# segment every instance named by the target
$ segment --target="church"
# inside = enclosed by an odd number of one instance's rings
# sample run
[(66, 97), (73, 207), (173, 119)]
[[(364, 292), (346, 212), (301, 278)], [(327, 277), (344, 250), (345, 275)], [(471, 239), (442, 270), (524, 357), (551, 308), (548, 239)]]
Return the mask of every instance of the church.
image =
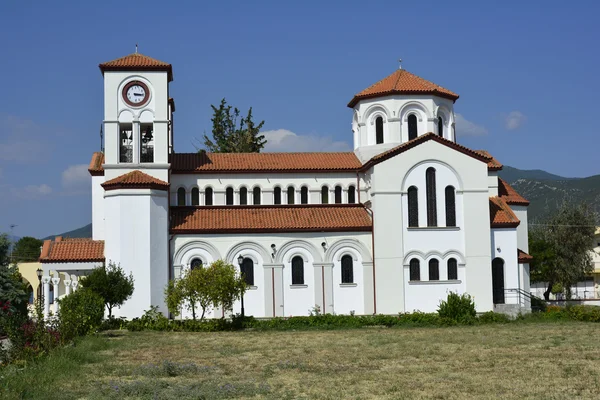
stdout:
[(104, 81), (104, 151), (91, 154), (93, 237), (89, 239), (55, 238), (44, 243), (41, 256), (45, 315), (58, 310), (49, 300), (77, 290), (79, 278), (103, 262), (120, 264), (135, 280), (135, 293), (114, 315), (129, 318), (140, 316), (153, 305), (167, 315), (164, 290), (169, 280), (178, 279), (186, 269), (202, 268), (221, 258), (243, 272), (249, 289), (231, 311), (214, 309), (207, 316), (214, 318), (240, 313), (261, 317), (308, 315), (311, 310), (339, 314), (394, 314), (413, 311), (434, 312), (450, 292), (471, 294), (478, 311), (525, 312), (531, 309), (527, 295), (530, 289), (527, 220), (527, 201), (497, 175), (503, 165), (485, 150), (470, 150), (456, 142), (454, 105), (459, 95), (401, 68), (356, 94), (349, 103), (354, 151), (331, 153), (178, 153), (175, 148), (174, 118), (175, 103), (169, 92), (174, 73), (171, 64), (137, 53), (99, 64)]

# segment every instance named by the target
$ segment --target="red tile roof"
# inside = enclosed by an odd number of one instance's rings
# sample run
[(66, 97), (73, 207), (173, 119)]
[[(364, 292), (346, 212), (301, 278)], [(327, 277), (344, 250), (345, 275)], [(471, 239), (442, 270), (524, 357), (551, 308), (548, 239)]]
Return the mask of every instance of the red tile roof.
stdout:
[(518, 258), (518, 262), (523, 264), (530, 263), (533, 261), (533, 256), (530, 255), (526, 253), (520, 249), (517, 249)]
[(498, 177), (498, 194), (507, 204), (512, 205), (520, 205), (527, 206), (531, 203), (524, 198), (513, 188), (505, 181)]
[(370, 215), (363, 206), (351, 204), (340, 204), (336, 205), (305, 205), (249, 206), (171, 207), (171, 233), (178, 234), (223, 233), (256, 233), (279, 232), (332, 232), (355, 231), (371, 231), (372, 225)]
[(103, 74), (106, 71), (164, 71), (168, 72), (168, 77), (169, 81), (173, 81), (172, 69), (172, 65), (138, 53), (133, 53), (126, 56), (100, 64), (99, 67)]
[(64, 239), (57, 237), (55, 241), (47, 240), (43, 243), (42, 252), (40, 258), (40, 262), (45, 263), (58, 263), (81, 262), (100, 262), (105, 260), (104, 253), (104, 241), (100, 240), (93, 240), (88, 238), (82, 239), (71, 238)]
[(355, 95), (347, 106), (353, 108), (360, 100), (370, 98), (378, 97), (395, 94), (430, 94), (450, 99), (456, 101), (459, 97), (457, 94), (434, 83), (419, 77), (403, 69), (400, 69)]
[(348, 171), (355, 172), (363, 165), (353, 152), (319, 153), (314, 153), (179, 153), (171, 154), (170, 159), (172, 173), (178, 174), (193, 173), (210, 173), (217, 172), (228, 173), (251, 172), (273, 172), (277, 173), (290, 172), (325, 172), (329, 171), (344, 172)]
[(502, 198), (498, 197), (492, 197), (489, 199), (490, 217), (490, 223), (492, 228), (514, 228), (521, 224), (519, 220), (511, 209), (508, 205)]
[(415, 147), (427, 141), (432, 140), (444, 145), (464, 154), (472, 157), (487, 164), (489, 162), (489, 158), (480, 153), (441, 137), (433, 132), (429, 132), (416, 138), (402, 144), (375, 156), (365, 163), (362, 169), (365, 170), (380, 162), (384, 161), (397, 155), (405, 151)]
[(112, 190), (129, 188), (138, 189), (145, 189), (168, 190), (170, 184), (158, 179), (138, 170), (133, 171), (110, 180), (102, 184), (102, 187), (106, 190)]
[(104, 170), (102, 165), (104, 164), (104, 154), (101, 152), (94, 152), (88, 168), (90, 175), (95, 176), (100, 176), (104, 175)]
[(493, 157), (490, 153), (485, 150), (473, 150), (476, 152), (481, 154), (487, 158), (488, 158), (489, 162), (488, 163), (488, 170), (491, 171), (497, 171), (502, 170), (503, 166), (500, 162)]

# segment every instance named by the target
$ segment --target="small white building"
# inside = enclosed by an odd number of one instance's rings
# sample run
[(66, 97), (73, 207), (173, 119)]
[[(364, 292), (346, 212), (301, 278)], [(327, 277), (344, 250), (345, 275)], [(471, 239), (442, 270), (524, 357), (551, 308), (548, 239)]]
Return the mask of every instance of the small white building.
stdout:
[[(244, 270), (249, 289), (245, 296), (245, 314), (262, 317), (306, 315), (316, 306), (326, 313), (387, 314), (416, 311), (434, 312), (450, 291), (472, 294), (478, 311), (502, 310), (511, 312), (530, 309), (524, 294), (529, 292), (529, 262), (527, 238), (527, 202), (496, 175), (503, 166), (487, 152), (471, 150), (456, 143), (454, 105), (459, 95), (401, 69), (357, 94), (350, 102), (354, 151), (338, 153), (263, 153), (241, 154), (177, 153), (174, 146), (173, 115), (176, 106), (168, 91), (173, 77), (171, 65), (137, 53), (99, 65), (104, 78), (105, 153), (94, 153), (89, 168), (92, 179), (93, 239), (46, 241), (41, 259), (45, 275), (43, 281), (46, 294), (52, 286), (56, 297), (68, 292), (82, 274), (102, 261), (118, 263), (136, 279), (134, 296), (115, 314), (134, 318), (155, 305), (165, 314), (164, 289), (169, 279), (177, 279), (186, 268), (199, 268), (221, 258)], [(210, 316), (222, 317), (222, 310), (214, 310)], [(240, 313), (240, 303), (232, 311)]]

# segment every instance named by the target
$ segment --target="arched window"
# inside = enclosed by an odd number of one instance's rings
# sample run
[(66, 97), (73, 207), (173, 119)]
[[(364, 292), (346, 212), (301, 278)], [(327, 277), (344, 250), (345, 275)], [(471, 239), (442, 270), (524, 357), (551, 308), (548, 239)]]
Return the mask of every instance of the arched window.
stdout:
[(348, 202), (349, 204), (353, 204), (357, 201), (355, 199), (356, 191), (355, 186), (351, 185), (350, 185), (348, 189)]
[(287, 204), (291, 205), (295, 204), (295, 190), (293, 186), (289, 186), (287, 190)]
[(226, 205), (233, 205), (234, 203), (234, 191), (232, 187), (228, 187), (226, 190)]
[(274, 204), (276, 205), (280, 205), (282, 200), (281, 201), (282, 194), (281, 187), (275, 187), (274, 190)]
[(304, 262), (301, 256), (295, 256), (292, 260), (292, 285), (304, 285)]
[(341, 284), (350, 283), (354, 283), (353, 274), (353, 260), (352, 256), (348, 255), (344, 255), (341, 260)]
[(437, 216), (436, 193), (436, 171), (432, 166), (426, 170), (426, 191), (427, 213), (427, 226), (432, 227), (437, 227)]
[(383, 123), (383, 119), (380, 115), (379, 117), (377, 117), (375, 121), (376, 131), (376, 144), (379, 144), (384, 143)]
[(419, 227), (418, 210), (418, 190), (415, 186), (411, 186), (408, 190), (408, 227)]
[(431, 259), (429, 262), (429, 280), (432, 281), (438, 281), (439, 279), (439, 261), (436, 259)]
[(207, 187), (205, 190), (205, 205), (213, 205), (213, 190), (211, 187)]
[(253, 204), (256, 205), (260, 205), (261, 203), (261, 191), (260, 187), (256, 186), (258, 187), (254, 187), (253, 192)]
[(444, 135), (444, 122), (442, 117), (440, 116), (438, 119), (438, 135), (441, 137), (445, 136)]
[(338, 185), (338, 186), (335, 187), (335, 203), (337, 204), (341, 204), (342, 202), (342, 187)]
[(195, 187), (193, 187), (191, 193), (191, 201), (193, 206), (195, 206), (199, 205), (199, 189)]
[(247, 205), (248, 196), (248, 192), (246, 187), (241, 187), (239, 191), (239, 204), (242, 205)]
[(496, 258), (492, 260), (492, 278), (493, 304), (505, 304), (504, 273), (504, 260), (500, 258)]
[(457, 260), (453, 258), (450, 258), (447, 263), (447, 270), (448, 280), (457, 280), (458, 278), (457, 264)]
[(327, 186), (323, 186), (321, 190), (321, 200), (322, 204), (328, 204), (329, 202), (329, 189)]
[(412, 114), (408, 116), (408, 126), (409, 140), (411, 140), (417, 138), (418, 134), (417, 123), (417, 118), (415, 114)]
[(307, 186), (303, 186), (301, 189), (301, 204), (308, 204), (308, 188)]
[(420, 281), (420, 261), (417, 259), (411, 259), (410, 262), (410, 272), (409, 270), (410, 277), (410, 281)]
[(456, 227), (456, 218), (455, 195), (455, 190), (453, 186), (447, 186), (445, 189), (445, 201), (446, 223), (446, 227)]
[(191, 270), (193, 270), (204, 267), (203, 266), (203, 263), (201, 259), (199, 258), (195, 258), (190, 262), (190, 266)]
[(254, 264), (252, 259), (248, 258), (244, 258), (244, 259), (240, 268), (240, 271), (243, 276), (245, 281), (248, 286), (253, 286), (254, 284)]
[(186, 198), (186, 193), (185, 188), (179, 188), (177, 191), (177, 205), (180, 206), (184, 206), (186, 205), (186, 201), (185, 196)]

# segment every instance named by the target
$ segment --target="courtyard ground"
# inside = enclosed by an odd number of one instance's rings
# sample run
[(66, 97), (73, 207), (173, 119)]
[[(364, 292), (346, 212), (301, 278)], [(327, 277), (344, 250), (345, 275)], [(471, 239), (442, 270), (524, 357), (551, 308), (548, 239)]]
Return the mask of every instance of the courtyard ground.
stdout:
[(386, 329), (382, 328), (324, 331), (185, 333), (112, 331), (84, 339), (75, 346), (62, 349), (36, 364), (22, 368), (15, 366), (0, 371), (0, 398), (62, 399), (220, 399), (224, 398), (313, 399), (403, 399), (426, 398), (449, 399), (480, 398), (529, 399), (600, 398), (600, 328), (598, 324), (574, 322), (520, 323), (464, 327)]

